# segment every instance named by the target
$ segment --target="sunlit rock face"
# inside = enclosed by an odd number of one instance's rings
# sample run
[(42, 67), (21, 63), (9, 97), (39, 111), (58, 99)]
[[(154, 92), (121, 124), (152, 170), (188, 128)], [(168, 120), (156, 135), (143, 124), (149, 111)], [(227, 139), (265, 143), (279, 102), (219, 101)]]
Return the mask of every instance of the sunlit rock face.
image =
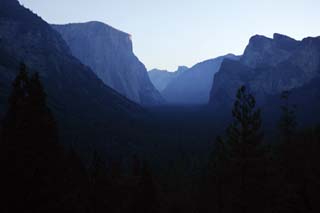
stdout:
[(307, 38), (300, 41), (295, 40), (283, 35), (275, 34), (272, 39), (262, 36), (256, 36), (252, 37), (239, 62), (235, 61), (225, 60), (222, 64), (219, 72), (215, 75), (210, 97), (210, 103), (217, 107), (224, 108), (232, 106), (233, 101), (237, 90), (241, 85), (246, 85), (255, 95), (258, 101), (263, 104), (267, 96), (280, 94), (283, 90), (290, 90), (304, 86), (313, 80), (319, 77), (320, 43), (320, 38)]
[(154, 87), (150, 80), (145, 67), (134, 54), (133, 51), (131, 37), (129, 34), (125, 33), (103, 23), (97, 22), (87, 22), (89, 23), (60, 25), (53, 25), (53, 28), (59, 32), (70, 48), (73, 55), (77, 58), (84, 64), (90, 67), (94, 72), (104, 83), (131, 100), (142, 105), (156, 105), (162, 103), (163, 100), (160, 94)]

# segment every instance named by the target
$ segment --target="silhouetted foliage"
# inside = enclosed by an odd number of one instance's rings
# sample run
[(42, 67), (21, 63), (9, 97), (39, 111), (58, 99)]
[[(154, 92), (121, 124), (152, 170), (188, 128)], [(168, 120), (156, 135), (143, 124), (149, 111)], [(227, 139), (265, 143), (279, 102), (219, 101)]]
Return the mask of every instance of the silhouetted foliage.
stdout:
[[(295, 112), (296, 108), (289, 102), (290, 92), (283, 92), (282, 97), (283, 103), (281, 107), (282, 115), (279, 125), (280, 136), (273, 139), (278, 141), (275, 146), (268, 146), (269, 138), (264, 138), (262, 131), (262, 120), (255, 99), (244, 86), (238, 89), (232, 112), (233, 119), (224, 137), (217, 137), (209, 158), (204, 157), (197, 168), (197, 160), (183, 150), (181, 145), (193, 132), (184, 137), (180, 137), (188, 128), (174, 135), (172, 140), (167, 133), (165, 137), (180, 144), (175, 157), (166, 164), (160, 160), (158, 167), (171, 167), (162, 172), (150, 161), (142, 161), (136, 156), (128, 161), (94, 153), (91, 161), (83, 159), (73, 146), (67, 150), (59, 143), (58, 130), (54, 117), (47, 105), (45, 92), (38, 73), (29, 75), (25, 65), (21, 64), (19, 73), (15, 79), (10, 97), (8, 110), (0, 130), (1, 146), (0, 152), (2, 173), (1, 186), (1, 194), (3, 198), (0, 208), (1, 212), (94, 212), (123, 213), (192, 212), (241, 213), (270, 212), (292, 213), (319, 212), (320, 170), (320, 132), (318, 127), (304, 130), (298, 130)], [(204, 173), (199, 172), (205, 166)], [(204, 138), (197, 138), (201, 143)]]
[(29, 209), (33, 211), (46, 211), (49, 206), (52, 212), (55, 208), (59, 209), (59, 203), (58, 199), (61, 194), (60, 190), (63, 179), (59, 176), (62, 172), (62, 163), (63, 155), (62, 150), (58, 142), (58, 136), (56, 124), (50, 111), (46, 105), (46, 96), (37, 73), (33, 74), (29, 79), (25, 64), (21, 64), (19, 73), (13, 83), (13, 87), (9, 102), (9, 108), (3, 123), (2, 159), (3, 169), (5, 175), (4, 190), (7, 203), (4, 207), (7, 212), (22, 211)]
[(9, 104), (8, 111), (3, 121), (3, 129), (1, 139), (1, 164), (3, 173), (1, 184), (1, 193), (4, 198), (4, 205), (1, 205), (2, 212), (58, 212), (69, 211), (84, 212), (85, 206), (85, 194), (87, 183), (87, 178), (85, 169), (80, 159), (74, 151), (66, 153), (58, 141), (58, 131), (56, 123), (51, 112), (46, 103), (46, 95), (38, 73), (33, 73), (30, 78), (25, 64), (21, 64), (19, 73), (13, 83), (12, 91), (9, 100)]
[(295, 106), (290, 104), (290, 92), (284, 91), (281, 97), (284, 102), (283, 106), (281, 106), (282, 112), (282, 117), (279, 124), (281, 132), (281, 137), (279, 146), (278, 161), (279, 172), (282, 176), (281, 178), (283, 191), (281, 207), (283, 212), (319, 212), (319, 206), (314, 204), (319, 201), (315, 192), (320, 190), (318, 178), (319, 178), (319, 163), (320, 161), (318, 153), (320, 149), (319, 143), (320, 141), (318, 129), (311, 129), (304, 131), (298, 131), (295, 113)]
[(227, 134), (225, 139), (217, 138), (215, 145), (215, 151), (209, 168), (214, 188), (213, 187), (212, 195), (214, 205), (213, 207), (216, 212), (256, 212), (262, 209), (266, 209), (266, 187), (268, 179), (267, 168), (268, 160), (266, 150), (262, 143), (260, 110), (256, 108), (256, 103), (254, 98), (243, 85), (238, 91), (232, 112), (233, 117), (233, 121), (227, 130)]

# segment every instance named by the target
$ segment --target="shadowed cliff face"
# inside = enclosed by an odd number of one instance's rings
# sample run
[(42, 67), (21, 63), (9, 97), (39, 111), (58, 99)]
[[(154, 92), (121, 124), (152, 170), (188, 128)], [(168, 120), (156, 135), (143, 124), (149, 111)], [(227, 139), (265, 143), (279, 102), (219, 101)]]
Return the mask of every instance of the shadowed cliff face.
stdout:
[(218, 107), (226, 106), (230, 107), (233, 101), (237, 89), (242, 85), (247, 85), (262, 104), (267, 96), (279, 94), (285, 90), (290, 90), (301, 87), (307, 84), (312, 80), (319, 76), (320, 52), (320, 38), (308, 38), (301, 41), (296, 41), (286, 36), (275, 34), (273, 39), (268, 38), (261, 36), (255, 36), (250, 39), (250, 42), (239, 62), (231, 62), (227, 60), (223, 63), (220, 70), (215, 76), (211, 92), (210, 103)]
[(156, 105), (161, 103), (162, 99), (160, 94), (153, 86), (149, 78), (145, 67), (133, 53), (132, 46), (131, 36), (128, 34), (115, 29), (105, 24), (98, 22), (88, 22), (90, 23), (61, 25), (53, 25), (53, 28), (59, 32), (67, 43), (71, 50), (72, 54), (84, 64), (90, 67), (103, 82), (131, 100), (144, 105)]
[(166, 88), (162, 92), (163, 96), (169, 104), (188, 105), (196, 105), (207, 104), (208, 102), (214, 74), (219, 70), (222, 63), (224, 59), (238, 60), (237, 56), (231, 54), (224, 56), (209, 60), (199, 63), (187, 70), (182, 73), (176, 78), (168, 84)]
[[(106, 85), (87, 67), (82, 64), (79, 60), (72, 56), (66, 43), (56, 31), (51, 28), (51, 26), (29, 10), (19, 5), (17, 1), (9, 0), (11, 1), (1, 1), (0, 14), (0, 110), (0, 117), (6, 111), (7, 99), (11, 89), (11, 84), (17, 73), (19, 68), (19, 63), (23, 61), (27, 66), (30, 72), (38, 71), (48, 96), (48, 104), (55, 114), (59, 124), (63, 141), (78, 143), (85, 141), (93, 141), (92, 137), (100, 138), (102, 141), (106, 141), (106, 129), (120, 125), (135, 115), (139, 114), (142, 110), (139, 106), (118, 93)], [(86, 136), (91, 137), (89, 140)]]
[(184, 72), (189, 69), (188, 67), (184, 66), (179, 66), (177, 71), (172, 72), (165, 70), (154, 69), (149, 71), (148, 74), (153, 85), (161, 92), (173, 81)]
[(274, 38), (272, 39), (263, 36), (257, 35), (252, 37), (241, 58), (242, 64), (246, 65), (252, 68), (256, 68), (266, 66), (274, 66), (285, 60), (287, 60), (293, 52), (298, 46), (299, 42), (293, 39), (283, 35), (278, 34), (274, 34)]

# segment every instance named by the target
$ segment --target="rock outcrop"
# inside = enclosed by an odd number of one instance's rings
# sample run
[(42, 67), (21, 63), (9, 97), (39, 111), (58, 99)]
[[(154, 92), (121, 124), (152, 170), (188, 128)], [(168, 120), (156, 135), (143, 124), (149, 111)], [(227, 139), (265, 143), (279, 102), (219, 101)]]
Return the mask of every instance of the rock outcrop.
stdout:
[(86, 23), (61, 25), (53, 25), (51, 26), (59, 32), (70, 48), (73, 55), (77, 58), (84, 64), (90, 67), (94, 72), (104, 83), (134, 102), (144, 105), (156, 105), (162, 103), (163, 100), (159, 92), (155, 89), (150, 80), (145, 67), (134, 54), (133, 51), (131, 37), (129, 34), (125, 33), (103, 23), (97, 22), (90, 22)]
[(88, 142), (96, 138), (101, 137), (103, 141), (106, 141), (106, 130), (114, 127), (136, 114), (139, 114), (142, 110), (139, 106), (104, 84), (93, 72), (90, 68), (82, 64), (79, 60), (72, 56), (70, 51), (67, 45), (58, 32), (54, 31), (51, 26), (29, 10), (23, 7), (15, 0), (2, 0), (0, 10), (0, 106), (1, 116), (4, 113), (7, 105), (7, 99), (11, 89), (11, 84), (17, 73), (21, 62), (25, 63), (31, 72), (38, 71), (48, 96), (48, 103), (58, 121), (63, 140), (68, 142), (77, 143), (81, 140), (90, 146)]
[(308, 84), (314, 79), (318, 78), (320, 74), (320, 38), (306, 38), (301, 41), (297, 41), (286, 36), (275, 34), (273, 39), (268, 38), (261, 36), (256, 36), (252, 37), (240, 61), (235, 61), (225, 60), (222, 65), (219, 71), (214, 78), (213, 85), (210, 97), (210, 103), (219, 108), (229, 109), (232, 105), (237, 89), (242, 85), (246, 85), (254, 94), (261, 105), (267, 104), (265, 99), (270, 96), (278, 95), (285, 90), (291, 90), (302, 87)]

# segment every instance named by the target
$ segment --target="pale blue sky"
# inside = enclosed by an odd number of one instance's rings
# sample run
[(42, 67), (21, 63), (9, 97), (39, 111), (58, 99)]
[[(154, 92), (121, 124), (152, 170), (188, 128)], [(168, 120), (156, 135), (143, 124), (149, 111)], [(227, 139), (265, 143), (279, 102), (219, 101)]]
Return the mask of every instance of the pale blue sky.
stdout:
[(275, 32), (286, 34), (297, 39), (309, 36), (320, 36), (320, 27), (319, 23), (320, 17), (320, 0), (199, 0), (18, 0), (24, 5), (39, 15), (49, 23), (61, 24), (74, 22), (101, 21), (121, 30), (129, 33), (133, 36), (134, 51), (148, 69), (155, 68), (175, 70), (178, 65), (184, 65), (191, 66), (198, 62), (228, 53), (242, 54), (244, 49), (252, 35), (259, 34), (270, 36)]

